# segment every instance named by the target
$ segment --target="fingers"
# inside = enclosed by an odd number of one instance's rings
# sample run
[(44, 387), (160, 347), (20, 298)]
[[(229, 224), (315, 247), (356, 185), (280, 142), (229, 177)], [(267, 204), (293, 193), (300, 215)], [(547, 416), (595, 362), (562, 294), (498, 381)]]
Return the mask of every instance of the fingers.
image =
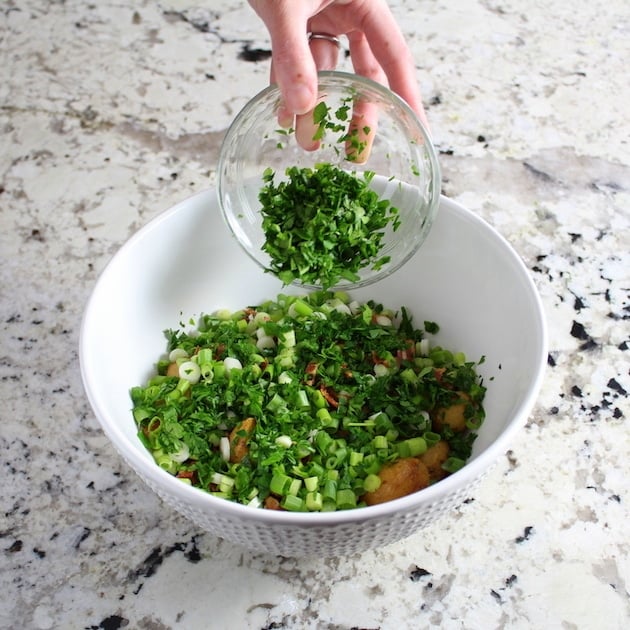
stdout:
[[(373, 58), (385, 74), (389, 87), (407, 102), (428, 129), (428, 123), (417, 81), (414, 61), (401, 30), (384, 0), (375, 0), (369, 7), (363, 21), (363, 30)], [(364, 60), (360, 59), (359, 64), (367, 60), (367, 55)], [(369, 66), (365, 71), (370, 72)]]
[(306, 151), (313, 151), (319, 149), (321, 142), (314, 138), (319, 126), (314, 123), (313, 109), (305, 114), (295, 116), (295, 134), (297, 143)]
[[(323, 39), (312, 39), (309, 44), (313, 59), (318, 70), (335, 70), (338, 60), (338, 46), (331, 42)], [(320, 141), (313, 139), (319, 127), (313, 120), (313, 112), (312, 110), (304, 114), (296, 115), (295, 126), (296, 137), (298, 144), (308, 151), (316, 150), (320, 145)]]
[[(278, 113), (278, 124), (288, 128), (295, 124), (297, 140), (306, 150), (316, 150), (320, 142), (312, 139), (317, 127), (312, 120), (312, 111), (318, 101), (317, 86), (317, 71), (337, 68), (338, 50), (334, 43), (323, 39), (308, 40), (308, 30), (333, 34), (344, 33), (348, 36), (353, 66), (356, 73), (388, 86), (407, 102), (428, 129), (428, 124), (417, 81), (414, 61), (402, 33), (385, 0), (372, 0), (353, 4), (352, 0), (336, 3), (331, 0), (312, 1), (278, 0), (248, 0), (266, 25), (270, 35), (272, 47), (271, 81), (279, 85), (283, 101)], [(350, 137), (346, 150), (357, 161), (365, 161), (369, 153), (377, 122), (375, 107), (363, 102), (356, 102), (354, 108), (352, 121), (349, 127)]]
[(364, 164), (368, 160), (377, 129), (378, 119), (378, 111), (377, 106), (363, 99), (356, 99), (353, 105), (353, 112), (351, 121), (349, 125), (345, 147), (346, 156), (348, 160), (358, 164)]
[(288, 0), (276, 0), (272, 2), (257, 2), (251, 4), (264, 22), (270, 35), (272, 48), (272, 64), (271, 81), (277, 83), (281, 91), (286, 111), (295, 114), (304, 114), (314, 107), (316, 99), (317, 72), (315, 62), (307, 41), (306, 32), (308, 16), (305, 12), (305, 3)]
[[(346, 143), (346, 154), (349, 160), (361, 164), (365, 163), (369, 157), (372, 145), (375, 137), (378, 121), (378, 110), (377, 106), (363, 99), (356, 99), (353, 105), (353, 112)], [(353, 67), (356, 73), (381, 84), (387, 85), (386, 75), (374, 56), (366, 38), (362, 32), (356, 31), (348, 35), (350, 51)]]
[(354, 31), (348, 34), (349, 49), (354, 71), (358, 74), (373, 80), (381, 84), (388, 85), (388, 79), (381, 65), (376, 58), (365, 34), (360, 31)]
[(337, 65), (339, 53), (339, 46), (333, 42), (325, 39), (311, 39), (309, 42), (309, 47), (317, 70), (334, 70)]

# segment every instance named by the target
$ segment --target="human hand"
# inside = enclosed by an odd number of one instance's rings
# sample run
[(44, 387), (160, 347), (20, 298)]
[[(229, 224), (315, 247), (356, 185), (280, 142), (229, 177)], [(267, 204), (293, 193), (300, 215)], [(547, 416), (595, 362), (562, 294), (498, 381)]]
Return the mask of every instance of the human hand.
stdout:
[[(338, 59), (338, 45), (332, 40), (323, 38), (309, 39), (308, 33), (318, 33), (332, 36), (347, 35), (351, 60), (356, 73), (388, 86), (408, 103), (424, 124), (428, 125), (415, 73), (413, 58), (402, 34), (385, 0), (249, 0), (250, 4), (266, 25), (270, 35), (272, 48), (271, 82), (278, 84), (284, 100), (283, 108), (279, 114), (280, 124), (287, 127), (292, 126), (294, 118), (298, 142), (306, 148), (317, 148), (312, 138), (312, 120), (309, 125), (304, 117), (317, 105), (317, 71), (335, 69)], [(369, 107), (365, 103), (364, 120), (370, 117)]]

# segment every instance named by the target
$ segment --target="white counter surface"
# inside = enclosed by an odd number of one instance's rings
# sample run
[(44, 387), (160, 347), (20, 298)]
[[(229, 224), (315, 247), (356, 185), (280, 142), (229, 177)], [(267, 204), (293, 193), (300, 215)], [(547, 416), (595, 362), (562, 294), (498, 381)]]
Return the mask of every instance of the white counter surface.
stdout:
[(267, 82), (269, 45), (265, 29), (244, 1), (145, 1), (7, 0), (0, 10), (0, 463), (0, 628), (38, 629), (303, 629), (618, 629), (630, 627), (630, 441), (629, 437), (630, 251), (630, 10), (627, 0), (575, 0), (569, 3), (516, 0), (397, 0), (391, 4), (410, 41), (444, 172), (444, 193), (479, 213), (503, 234), (523, 258), (541, 292), (550, 332), (549, 366), (538, 403), (512, 447), (464, 504), (434, 525), (384, 549), (346, 558), (294, 560), (249, 553), (204, 533), (162, 503), (121, 460), (102, 433), (82, 390), (77, 355), (81, 313), (100, 271), (128, 236), (172, 204), (213, 185), (218, 145), (234, 114)]

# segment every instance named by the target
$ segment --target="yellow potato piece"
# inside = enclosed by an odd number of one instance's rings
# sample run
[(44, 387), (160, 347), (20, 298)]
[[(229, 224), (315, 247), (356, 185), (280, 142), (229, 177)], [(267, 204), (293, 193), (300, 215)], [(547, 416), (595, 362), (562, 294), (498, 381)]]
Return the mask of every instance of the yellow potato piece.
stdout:
[(177, 363), (175, 362), (171, 362), (168, 366), (166, 373), (166, 376), (171, 377), (178, 377), (179, 375), (179, 367)]
[(449, 455), (449, 445), (445, 440), (441, 440), (430, 447), (419, 458), (427, 467), (431, 481), (437, 481), (445, 477), (447, 473), (442, 467), (442, 465)]
[(457, 402), (447, 407), (437, 407), (431, 415), (434, 431), (439, 432), (443, 429), (445, 425), (450, 427), (453, 431), (458, 432), (466, 430), (466, 423), (465, 410), (471, 398), (464, 392), (459, 391), (453, 393), (453, 400)]
[(379, 473), (381, 485), (377, 490), (363, 494), (363, 500), (369, 505), (375, 505), (402, 497), (427, 487), (429, 483), (429, 473), (425, 464), (418, 459), (409, 457), (401, 459), (383, 467)]
[(248, 417), (236, 425), (229, 434), (230, 448), (230, 463), (239, 463), (246, 457), (249, 451), (248, 444), (250, 438), (254, 431), (256, 422), (253, 417)]

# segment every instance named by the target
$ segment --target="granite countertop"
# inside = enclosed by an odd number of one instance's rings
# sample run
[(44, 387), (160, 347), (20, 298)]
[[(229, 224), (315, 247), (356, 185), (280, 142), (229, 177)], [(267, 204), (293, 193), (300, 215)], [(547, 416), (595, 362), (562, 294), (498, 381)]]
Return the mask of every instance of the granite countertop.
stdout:
[(396, 0), (391, 3), (410, 41), (444, 172), (444, 193), (480, 214), (503, 234), (525, 261), (542, 296), (550, 334), (548, 368), (540, 396), (524, 430), (470, 498), (439, 522), (390, 547), (345, 558), (295, 560), (250, 553), (201, 531), (162, 503), (122, 461), (103, 434), (84, 396), (77, 357), (81, 313), (100, 271), (129, 235), (174, 203), (213, 185), (218, 145), (234, 114), (268, 81), (269, 45), (265, 29), (244, 1), (87, 2), (80, 0), (7, 0), (0, 11), (0, 397), (0, 459), (3, 483), (0, 493), (0, 627), (34, 629), (298, 628), (613, 629), (630, 626), (630, 456), (629, 442), (630, 139), (629, 108), (630, 14), (627, 1), (553, 3), (518, 0)]

